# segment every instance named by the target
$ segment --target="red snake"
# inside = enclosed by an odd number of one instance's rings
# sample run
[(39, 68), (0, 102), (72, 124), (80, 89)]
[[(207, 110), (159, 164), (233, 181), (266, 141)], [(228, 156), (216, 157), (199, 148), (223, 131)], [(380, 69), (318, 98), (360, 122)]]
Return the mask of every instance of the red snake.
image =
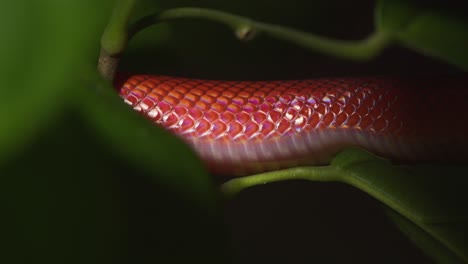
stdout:
[(345, 147), (356, 146), (397, 162), (452, 161), (466, 161), (468, 150), (468, 80), (467, 76), (412, 77), (326, 78), (306, 80), (271, 81), (225, 81), (203, 80), (150, 75), (135, 75), (116, 79), (115, 85), (125, 102), (154, 122), (170, 130), (192, 146), (214, 174), (242, 175), (301, 165), (319, 165), (329, 163), (335, 154)]

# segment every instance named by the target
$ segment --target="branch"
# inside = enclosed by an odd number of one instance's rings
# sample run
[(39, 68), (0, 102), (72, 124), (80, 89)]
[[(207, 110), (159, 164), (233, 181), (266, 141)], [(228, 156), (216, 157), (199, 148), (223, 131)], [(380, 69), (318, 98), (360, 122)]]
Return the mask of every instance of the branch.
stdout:
[(337, 181), (340, 180), (340, 174), (333, 166), (325, 166), (321, 167), (298, 167), (287, 169), (263, 173), (254, 175), (232, 179), (222, 184), (221, 189), (224, 194), (228, 196), (232, 196), (247, 188), (258, 185), (287, 180), (298, 180), (300, 179), (305, 180), (327, 182)]
[(368, 37), (362, 40), (352, 41), (338, 40), (315, 35), (294, 29), (278, 25), (265, 23), (256, 21), (249, 18), (211, 9), (199, 8), (189, 8), (178, 8), (170, 9), (144, 17), (137, 21), (129, 27), (129, 36), (131, 37), (147, 27), (154, 25), (163, 21), (185, 18), (199, 18), (211, 20), (225, 24), (233, 29), (237, 37), (242, 40), (249, 40), (259, 33), (263, 33), (272, 37), (293, 43), (308, 49), (319, 51), (326, 54), (342, 58), (357, 60), (368, 60), (376, 56), (380, 51), (391, 43), (391, 39), (389, 35), (382, 31), (376, 31)]
[(128, 31), (128, 26), (131, 13), (135, 4), (136, 0), (117, 0), (114, 10), (101, 38), (101, 52), (98, 64), (98, 71), (105, 80), (113, 80), (120, 59), (120, 55), (124, 50), (129, 40)]

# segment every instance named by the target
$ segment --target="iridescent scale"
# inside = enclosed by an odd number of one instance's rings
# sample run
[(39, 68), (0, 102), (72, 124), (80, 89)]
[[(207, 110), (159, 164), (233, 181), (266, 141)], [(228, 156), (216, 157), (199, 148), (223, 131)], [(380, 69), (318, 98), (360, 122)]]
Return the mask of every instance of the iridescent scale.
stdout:
[(465, 78), (447, 80), (443, 78), (428, 80), (409, 78), (352, 78), (276, 81), (224, 81), (204, 80), (148, 75), (134, 75), (117, 85), (125, 102), (154, 122), (172, 131), (190, 144), (215, 173), (228, 174), (245, 174), (307, 164), (325, 164), (341, 149), (348, 146), (357, 146), (392, 159), (405, 161), (434, 160), (449, 156), (459, 156), (463, 149), (452, 145), (468, 146), (468, 115), (462, 106), (468, 101), (468, 83)]

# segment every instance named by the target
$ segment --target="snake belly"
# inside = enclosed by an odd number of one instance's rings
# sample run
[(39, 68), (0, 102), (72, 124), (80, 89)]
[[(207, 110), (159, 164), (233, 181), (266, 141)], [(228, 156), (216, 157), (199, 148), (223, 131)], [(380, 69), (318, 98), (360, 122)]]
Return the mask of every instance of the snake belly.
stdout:
[(329, 163), (336, 153), (347, 147), (359, 147), (396, 162), (457, 161), (466, 161), (468, 150), (468, 81), (467, 77), (405, 77), (325, 78), (304, 80), (268, 81), (226, 81), (193, 79), (165, 76), (140, 74), (116, 79), (115, 85), (124, 101), (152, 121), (171, 131), (190, 145), (213, 173), (227, 175), (243, 175), (302, 165), (320, 165)]

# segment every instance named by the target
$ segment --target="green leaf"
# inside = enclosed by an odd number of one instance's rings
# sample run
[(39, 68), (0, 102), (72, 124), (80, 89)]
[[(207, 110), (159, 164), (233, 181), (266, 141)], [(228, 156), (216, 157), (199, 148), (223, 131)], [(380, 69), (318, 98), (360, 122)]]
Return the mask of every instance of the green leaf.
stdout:
[(428, 165), (396, 166), (369, 153), (359, 149), (347, 149), (339, 154), (334, 160), (331, 167), (338, 168), (341, 180), (356, 187), (370, 194), (412, 220), (427, 223), (440, 223), (468, 221), (468, 209), (459, 202), (468, 199), (466, 192), (468, 188), (468, 167), (458, 166)]
[(337, 154), (329, 166), (315, 167), (299, 167), (254, 175), (229, 181), (223, 185), (223, 189), (226, 194), (234, 194), (245, 188), (270, 182), (294, 179), (303, 179), (315, 181), (339, 181), (344, 182), (360, 189), (374, 197), (411, 220), (429, 224), (444, 223), (454, 223), (468, 221), (468, 209), (460, 201), (468, 200), (468, 195), (466, 191), (468, 187), (468, 167), (462, 166), (456, 166), (424, 164), (409, 166), (396, 166), (388, 161), (361, 149), (355, 148), (348, 148)]
[(189, 193), (176, 192), (153, 179), (152, 172), (137, 167), (131, 162), (116, 154), (95, 132), (78, 109), (72, 105), (61, 110), (60, 118), (56, 118), (41, 136), (30, 144), (26, 151), (1, 167), (0, 190), (0, 207), (5, 224), (1, 227), (2, 241), (10, 242), (0, 249), (0, 263), (184, 263), (195, 260), (205, 263), (223, 263), (225, 251), (223, 220), (218, 210), (195, 203), (198, 199)]
[[(137, 243), (128, 247), (132, 261), (138, 262), (153, 261), (183, 263), (194, 260), (206, 263), (222, 263), (226, 255), (225, 234), (217, 191), (211, 178), (198, 158), (186, 144), (165, 130), (156, 126), (127, 106), (108, 83), (98, 79), (95, 83), (91, 82), (77, 94), (75, 102), (86, 125), (93, 133), (101, 144), (111, 151), (116, 159), (124, 160), (128, 167), (126, 174), (127, 179), (125, 185), (135, 186), (129, 195), (122, 198), (129, 204), (128, 217), (133, 220), (129, 224), (129, 243)], [(202, 236), (205, 243), (197, 243)], [(137, 202), (132, 203), (136, 198)]]
[[(465, 49), (468, 45), (468, 33), (466, 29), (468, 26), (468, 19), (463, 14), (462, 10), (456, 10), (457, 6), (444, 5), (441, 3), (437, 5), (433, 5), (429, 2), (417, 1), (393, 0), (387, 1), (380, 1), (376, 10), (376, 22), (379, 30), (392, 34), (397, 42), (418, 52), (442, 60), (459, 67), (464, 70), (468, 70), (468, 54)], [(467, 5), (459, 7), (464, 10), (468, 11)]]
[(29, 144), (25, 151), (0, 167), (0, 206), (5, 224), (1, 226), (2, 240), (9, 242), (0, 249), (0, 263), (114, 263), (127, 253), (122, 247), (126, 231), (122, 227), (125, 223), (125, 218), (121, 217), (123, 209), (119, 186), (119, 176), (124, 174), (125, 166), (112, 163), (112, 156), (96, 142), (76, 115), (68, 108), (61, 111), (60, 117), (50, 122), (47, 130)]
[[(339, 154), (334, 160), (331, 166), (339, 168), (340, 180), (364, 191), (407, 218), (422, 231), (408, 231), (410, 224), (401, 224), (406, 220), (396, 219), (397, 223), (405, 226), (401, 227), (416, 236), (423, 248), (437, 248), (438, 254), (447, 258), (453, 255), (468, 262), (468, 208), (465, 203), (468, 199), (468, 167), (425, 164), (410, 166), (395, 166), (378, 158), (372, 159), (372, 154), (356, 149), (348, 149)], [(432, 239), (424, 239), (420, 237), (430, 236)]]
[(193, 202), (208, 208), (213, 208), (216, 195), (212, 179), (196, 155), (187, 145), (170, 133), (148, 121), (126, 105), (109, 84), (101, 81), (95, 86), (83, 91), (81, 95), (76, 97), (76, 103), (80, 106), (85, 118), (101, 138), (105, 142), (117, 153), (123, 157), (134, 162), (136, 167), (151, 172), (151, 176), (155, 181), (172, 190), (186, 196)]
[[(457, 254), (452, 251), (447, 247), (440, 241), (436, 239), (428, 232), (426, 230), (432, 228), (427, 226), (425, 230), (398, 213), (387, 207), (385, 210), (387, 214), (400, 229), (403, 232), (424, 252), (434, 260), (438, 263), (465, 263)], [(432, 226), (433, 232), (435, 232), (439, 229), (444, 228), (444, 225), (435, 225), (437, 226)], [(466, 230), (466, 227), (455, 231), (458, 232), (465, 230)], [(441, 237), (450, 237), (449, 233)], [(465, 251), (467, 248), (459, 248), (459, 250)], [(462, 235), (467, 236), (466, 232), (460, 234)]]
[(68, 91), (67, 83), (74, 81), (85, 63), (93, 63), (92, 57), (88, 56), (98, 37), (98, 33), (110, 1), (66, 1), (47, 0), (43, 1), (11, 1), (5, 2), (0, 10), (0, 33), (4, 37), (0, 44), (0, 84), (0, 93), (4, 99), (0, 105), (0, 161), (20, 151), (28, 139), (47, 126), (48, 122), (58, 111), (60, 105), (65, 104)]
[(351, 148), (338, 153), (329, 166), (317, 167), (301, 167), (260, 174), (232, 180), (225, 183), (222, 187), (226, 194), (231, 195), (251, 186), (259, 185), (271, 182), (295, 179), (302, 179), (314, 181), (337, 181), (346, 183), (367, 193), (411, 221), (457, 257), (468, 260), (467, 250), (468, 246), (467, 226), (468, 220), (468, 208), (465, 203), (468, 199), (468, 167), (459, 166), (437, 165), (432, 164), (408, 166), (395, 166), (388, 161), (361, 149)]
[(466, 29), (468, 26), (468, 19), (455, 17), (445, 14), (438, 13), (433, 11), (428, 11), (413, 21), (406, 29), (401, 31), (397, 36), (401, 43), (424, 54), (444, 60), (465, 70), (468, 70), (468, 54), (465, 49), (468, 45), (468, 33)]
[[(173, 263), (197, 260), (210, 263), (221, 263), (225, 253), (224, 230), (215, 190), (204, 169), (194, 154), (177, 139), (146, 122), (123, 103), (109, 85), (103, 86), (96, 79), (95, 65), (99, 49), (99, 39), (110, 11), (110, 1), (82, 1), (10, 1), (0, 8), (0, 32), (4, 38), (0, 44), (0, 91), (4, 99), (0, 107), (0, 205), (3, 223), (1, 230), (2, 240), (8, 243), (0, 249), (0, 263)], [(152, 150), (165, 148), (154, 156)], [(201, 236), (208, 243), (200, 243)]]
[(385, 0), (381, 0), (377, 2), (375, 12), (376, 26), (378, 30), (382, 30), (387, 32), (392, 33), (400, 31), (403, 27), (407, 26), (421, 11), (418, 7), (411, 3), (411, 1), (403, 0), (397, 0), (391, 1)]

